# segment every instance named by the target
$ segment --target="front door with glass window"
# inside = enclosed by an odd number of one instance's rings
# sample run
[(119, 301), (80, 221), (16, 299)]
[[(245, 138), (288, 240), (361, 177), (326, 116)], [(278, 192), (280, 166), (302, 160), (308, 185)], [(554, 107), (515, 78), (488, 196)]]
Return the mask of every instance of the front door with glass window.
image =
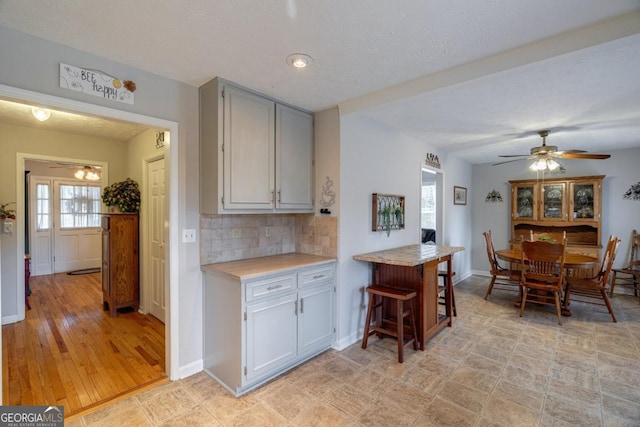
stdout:
[(101, 202), (101, 185), (96, 183), (89, 184), (76, 181), (62, 180), (46, 177), (30, 177), (29, 183), (30, 195), (30, 251), (32, 262), (32, 275), (42, 275), (91, 268), (99, 268), (101, 264), (100, 222)]
[(101, 233), (100, 228), (101, 196), (101, 186), (85, 184), (72, 181), (62, 181), (54, 180), (54, 273), (91, 268), (99, 268), (101, 264)]

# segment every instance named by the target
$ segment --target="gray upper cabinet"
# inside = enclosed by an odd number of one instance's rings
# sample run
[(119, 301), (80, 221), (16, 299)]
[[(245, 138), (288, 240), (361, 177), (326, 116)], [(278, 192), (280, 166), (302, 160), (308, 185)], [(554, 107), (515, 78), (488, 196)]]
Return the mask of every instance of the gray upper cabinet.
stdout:
[(200, 88), (200, 110), (201, 212), (215, 214), (238, 213), (293, 212), (313, 212), (314, 167), (313, 116), (306, 112), (278, 103), (274, 100), (238, 87), (217, 77)]

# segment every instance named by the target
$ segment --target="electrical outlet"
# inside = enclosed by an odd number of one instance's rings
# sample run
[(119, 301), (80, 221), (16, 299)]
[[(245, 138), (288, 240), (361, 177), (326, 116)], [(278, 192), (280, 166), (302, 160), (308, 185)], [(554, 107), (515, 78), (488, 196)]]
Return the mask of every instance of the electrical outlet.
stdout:
[(182, 240), (183, 243), (189, 243), (196, 242), (196, 230), (194, 229), (183, 229), (183, 233)]
[(5, 234), (12, 234), (13, 232), (13, 221), (3, 221), (2, 228), (2, 232)]
[(235, 228), (233, 229), (232, 230), (232, 238), (240, 238), (241, 234), (241, 230), (239, 228)]
[(271, 227), (267, 226), (265, 229), (265, 233), (266, 237), (270, 237), (271, 235)]

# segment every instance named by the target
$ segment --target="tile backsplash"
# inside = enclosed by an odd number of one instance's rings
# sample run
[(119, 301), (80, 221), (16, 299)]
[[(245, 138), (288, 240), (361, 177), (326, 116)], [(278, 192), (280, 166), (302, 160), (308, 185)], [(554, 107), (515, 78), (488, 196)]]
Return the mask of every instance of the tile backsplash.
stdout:
[(337, 217), (317, 217), (312, 214), (268, 214), (264, 215), (200, 215), (200, 254), (201, 264), (206, 264), (295, 252), (307, 253), (332, 257), (337, 257)]

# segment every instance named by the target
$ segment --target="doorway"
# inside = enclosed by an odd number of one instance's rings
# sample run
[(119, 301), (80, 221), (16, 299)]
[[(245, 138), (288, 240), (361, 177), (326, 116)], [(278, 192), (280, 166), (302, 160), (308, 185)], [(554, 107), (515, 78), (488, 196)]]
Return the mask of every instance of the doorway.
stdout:
[[(169, 161), (166, 168), (167, 188), (177, 188), (178, 176), (178, 123), (110, 108), (28, 91), (21, 89), (0, 85), (0, 98), (36, 105), (41, 105), (53, 109), (57, 108), (82, 114), (97, 116), (109, 120), (136, 123), (152, 128), (169, 130), (174, 137), (165, 149)], [(170, 338), (176, 335), (177, 323), (169, 320), (177, 318), (179, 249), (169, 244), (172, 238), (168, 237), (165, 254), (166, 258), (165, 285), (167, 300), (167, 319), (165, 331), (166, 344), (165, 349), (165, 371), (171, 379), (176, 379), (178, 375), (178, 348), (173, 348), (176, 342)], [(14, 321), (25, 320), (25, 297), (24, 276), (20, 273), (24, 266), (23, 257), (25, 246), (25, 237), (23, 232), (26, 222), (24, 210), (20, 209), (15, 222), (15, 237), (16, 259), (15, 270), (8, 276), (16, 276), (11, 282), (15, 284), (15, 301), (16, 313), (11, 315)], [(167, 191), (166, 204), (166, 236), (178, 236), (178, 209), (176, 192)], [(33, 156), (23, 153), (16, 153), (16, 201), (18, 206), (24, 206), (25, 191), (24, 174), (24, 160)], [(173, 215), (174, 221), (168, 219)], [(7, 275), (3, 274), (5, 280)]]
[(443, 245), (444, 225), (443, 183), (444, 179), (442, 172), (422, 165), (421, 172), (421, 200), (420, 207), (421, 243), (425, 243), (432, 242), (439, 245)]

